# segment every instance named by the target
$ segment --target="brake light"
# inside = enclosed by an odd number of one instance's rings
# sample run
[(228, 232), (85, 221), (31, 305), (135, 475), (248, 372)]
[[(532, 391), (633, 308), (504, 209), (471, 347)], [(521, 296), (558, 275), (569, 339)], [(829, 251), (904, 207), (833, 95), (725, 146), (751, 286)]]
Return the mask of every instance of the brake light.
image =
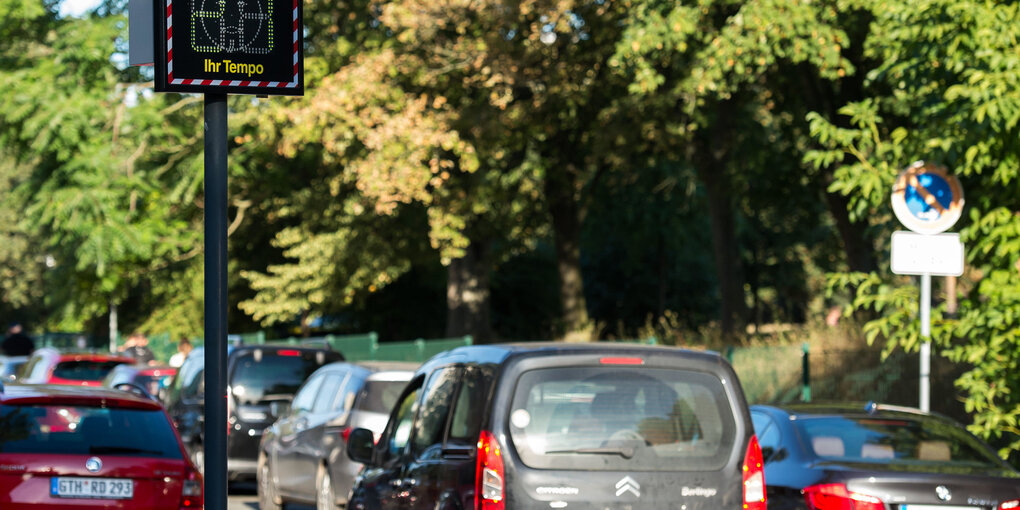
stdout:
[(341, 437), (343, 442), (346, 444), (351, 433), (352, 429), (351, 427), (344, 427), (340, 432)]
[(599, 359), (601, 364), (620, 365), (644, 365), (644, 360), (640, 358), (636, 357), (604, 357)]
[(201, 475), (196, 471), (189, 468), (182, 486), (181, 498), (179, 506), (181, 510), (187, 509), (189, 510), (202, 509), (204, 505), (204, 500), (202, 490), (203, 483)]
[(301, 354), (302, 353), (298, 350), (288, 349), (284, 349), (277, 351), (277, 354), (281, 356), (300, 356)]
[(1006, 501), (999, 504), (996, 510), (1011, 510), (1020, 508), (1020, 499), (1016, 499), (1014, 500)]
[(885, 506), (879, 498), (872, 496), (849, 491), (844, 484), (837, 483), (835, 484), (822, 484), (806, 487), (803, 492), (809, 510), (885, 510)]
[(746, 452), (742, 467), (743, 489), (743, 510), (766, 510), (767, 502), (762, 453), (756, 436), (752, 435)]
[(504, 497), (504, 467), (499, 446), (494, 436), (490, 432), (482, 430), (477, 444), (476, 461), (476, 477), (475, 510), (504, 510), (505, 506)]

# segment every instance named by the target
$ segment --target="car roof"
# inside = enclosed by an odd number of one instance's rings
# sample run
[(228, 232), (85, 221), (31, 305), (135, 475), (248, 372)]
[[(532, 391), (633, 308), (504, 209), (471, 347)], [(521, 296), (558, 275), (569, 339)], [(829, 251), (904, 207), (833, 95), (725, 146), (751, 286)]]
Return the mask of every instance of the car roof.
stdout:
[(157, 410), (162, 408), (159, 403), (124, 391), (99, 387), (85, 387), (43, 384), (12, 384), (0, 385), (0, 404), (15, 405), (44, 404), (53, 404), (76, 405), (111, 407), (120, 407)]
[(446, 362), (447, 358), (461, 356), (471, 361), (482, 363), (500, 363), (512, 356), (540, 356), (564, 354), (626, 354), (641, 355), (664, 354), (681, 354), (710, 361), (718, 361), (721, 357), (718, 353), (711, 351), (695, 350), (678, 347), (615, 342), (597, 342), (579, 343), (557, 342), (524, 342), (500, 344), (463, 346), (438, 354), (425, 364), (431, 365), (435, 362)]
[(48, 347), (44, 347), (33, 352), (34, 356), (50, 357), (60, 361), (119, 361), (129, 363), (136, 361), (133, 358), (122, 355), (100, 352), (76, 351), (60, 351), (56, 349)]

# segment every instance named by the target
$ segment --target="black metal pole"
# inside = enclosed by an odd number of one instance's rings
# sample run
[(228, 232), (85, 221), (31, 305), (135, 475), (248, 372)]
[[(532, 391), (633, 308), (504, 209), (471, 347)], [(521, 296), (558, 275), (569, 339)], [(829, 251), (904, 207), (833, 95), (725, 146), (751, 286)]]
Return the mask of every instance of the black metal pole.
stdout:
[(208, 93), (204, 95), (205, 201), (205, 332), (204, 345), (205, 370), (204, 475), (205, 510), (227, 510), (227, 459), (226, 438), (227, 430), (226, 387), (227, 333), (226, 317), (227, 311), (227, 94)]

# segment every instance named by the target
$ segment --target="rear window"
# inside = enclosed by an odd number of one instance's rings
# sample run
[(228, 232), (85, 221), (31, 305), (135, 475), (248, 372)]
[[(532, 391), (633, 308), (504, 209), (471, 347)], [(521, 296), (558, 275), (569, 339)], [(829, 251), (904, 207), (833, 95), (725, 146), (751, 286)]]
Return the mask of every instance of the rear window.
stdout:
[(535, 468), (599, 470), (664, 471), (690, 471), (720, 469), (734, 449), (735, 425), (732, 409), (720, 378), (705, 373), (668, 369), (614, 366), (543, 369), (525, 372), (518, 381), (510, 414), (510, 431), (514, 446), (525, 464)]
[(0, 453), (114, 455), (179, 459), (183, 458), (171, 424), (161, 410), (126, 409), (74, 406), (16, 405), (0, 407)]
[(355, 408), (365, 411), (377, 413), (389, 414), (401, 393), (407, 384), (407, 381), (395, 381), (367, 380), (357, 398)]
[(999, 458), (974, 437), (953, 424), (938, 419), (924, 419), (872, 417), (833, 417), (801, 417), (794, 422), (803, 443), (818, 456), (826, 460), (830, 460), (886, 464), (935, 465), (1001, 469), (1003, 465)]
[(66, 361), (58, 363), (52, 373), (53, 377), (67, 380), (90, 381), (102, 381), (110, 371), (115, 367), (123, 363), (118, 361), (104, 361), (78, 360), (76, 361)]
[(239, 355), (235, 365), (230, 383), (233, 394), (240, 405), (254, 405), (278, 399), (282, 396), (292, 396), (308, 377), (324, 364), (340, 360), (341, 356), (337, 352), (327, 351), (294, 350), (256, 350)]

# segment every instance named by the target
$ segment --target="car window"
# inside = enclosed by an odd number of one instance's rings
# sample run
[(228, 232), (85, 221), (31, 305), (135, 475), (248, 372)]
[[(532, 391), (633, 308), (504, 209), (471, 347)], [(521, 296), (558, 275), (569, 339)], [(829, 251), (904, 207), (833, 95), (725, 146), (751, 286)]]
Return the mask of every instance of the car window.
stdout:
[[(733, 409), (721, 380), (715, 375), (694, 371), (640, 367), (600, 366), (596, 367), (559, 367), (525, 372), (518, 381), (509, 415), (512, 442), (526, 465), (541, 469), (643, 470), (713, 470), (722, 468), (736, 447), (736, 429)], [(598, 455), (598, 460), (593, 462), (592, 455)]]
[(184, 400), (198, 399), (204, 397), (204, 368), (203, 368), (189, 374), (189, 378), (183, 381), (183, 386), (181, 392), (181, 399)]
[(183, 458), (172, 427), (161, 410), (126, 409), (101, 407), (33, 405), (0, 406), (0, 453), (109, 455), (179, 459)]
[(313, 412), (318, 413), (328, 412), (331, 409), (333, 401), (337, 398), (340, 391), (340, 385), (344, 382), (345, 372), (333, 373), (327, 375), (317, 394), (312, 407)]
[(384, 463), (400, 457), (410, 437), (412, 422), (420, 387), (408, 393), (399, 403), (387, 427), (386, 441), (382, 459)]
[(757, 438), (762, 451), (764, 460), (768, 461), (771, 456), (780, 449), (781, 437), (778, 427), (771, 418), (762, 413), (752, 412), (752, 420)]
[(481, 423), (484, 413), (479, 411), (485, 408), (491, 378), (487, 372), (477, 367), (465, 368), (461, 386), (458, 392), (449, 430), (448, 440), (470, 445), (477, 441), (480, 433)]
[(31, 359), (29, 365), (24, 372), (26, 375), (26, 379), (36, 382), (40, 382), (45, 380), (48, 366), (43, 356), (36, 356)]
[(55, 378), (80, 381), (101, 381), (116, 366), (123, 363), (118, 361), (82, 360), (60, 361), (54, 368), (52, 375)]
[(325, 379), (325, 374), (320, 374), (309, 379), (307, 383), (303, 385), (292, 400), (291, 408), (294, 413), (311, 411), (319, 388)]
[(340, 355), (332, 351), (321, 351), (290, 349), (273, 350), (269, 349), (255, 349), (237, 354), (229, 381), (239, 405), (256, 405), (275, 400), (282, 396), (292, 396), (310, 375), (324, 364), (340, 360)]
[(354, 407), (357, 409), (369, 412), (387, 414), (393, 409), (397, 399), (406, 385), (407, 381), (396, 381), (374, 380), (369, 379), (365, 382), (358, 395)]
[(411, 452), (416, 457), (423, 457), (427, 449), (433, 446), (440, 446), (443, 441), (443, 434), (455, 392), (459, 381), (458, 376), (461, 370), (455, 366), (433, 372), (426, 385), (424, 396), (413, 428)]
[(904, 417), (838, 416), (802, 417), (794, 422), (795, 428), (803, 441), (817, 456), (832, 459), (874, 463), (923, 464), (998, 469), (1002, 467), (1002, 461), (973, 436), (954, 424), (943, 420)]
[[(364, 381), (356, 373), (351, 373), (344, 381), (342, 387), (338, 392), (337, 398), (333, 400), (330, 412), (346, 411), (353, 406), (359, 392), (359, 387)], [(391, 400), (390, 406), (380, 413), (388, 415), (392, 410), (397, 398), (399, 397), (400, 389)]]

